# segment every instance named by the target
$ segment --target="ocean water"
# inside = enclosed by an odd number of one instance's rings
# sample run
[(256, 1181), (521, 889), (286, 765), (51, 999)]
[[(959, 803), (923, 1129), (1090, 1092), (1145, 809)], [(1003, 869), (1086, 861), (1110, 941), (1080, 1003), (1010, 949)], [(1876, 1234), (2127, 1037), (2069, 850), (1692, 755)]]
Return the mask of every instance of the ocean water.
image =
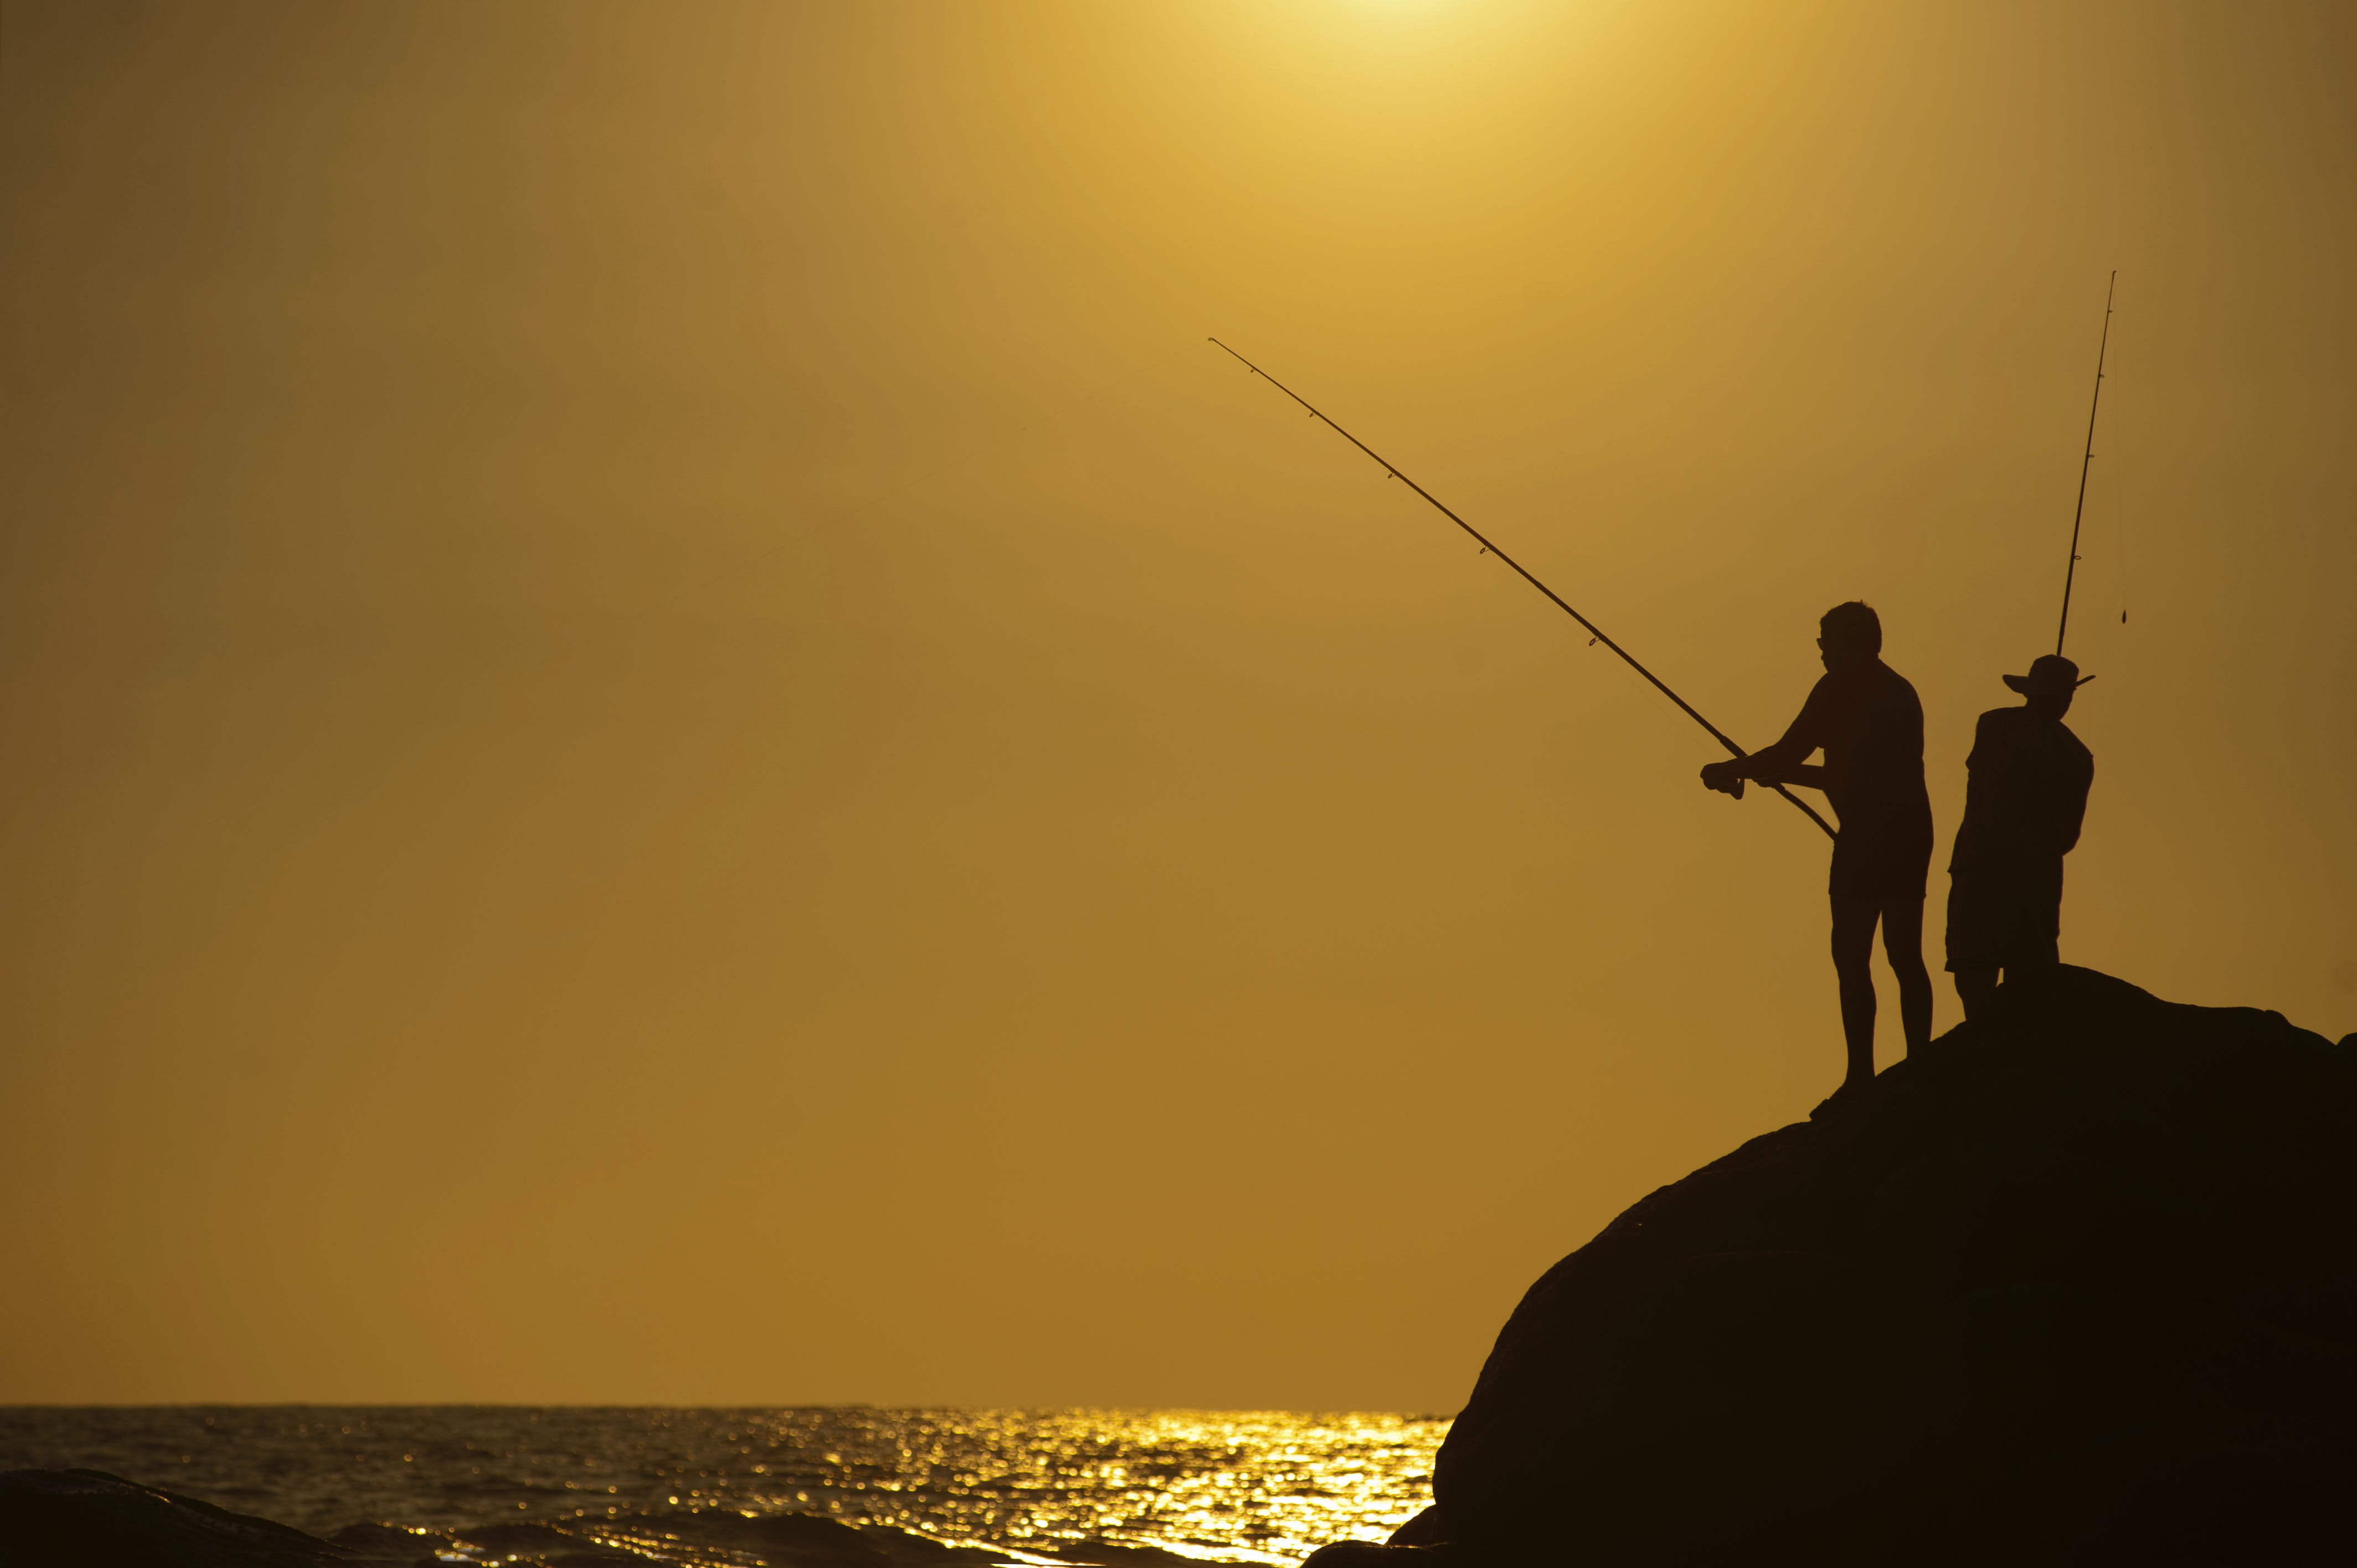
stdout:
[[(322, 1535), (365, 1539), (373, 1524), (422, 1531), (420, 1561), (673, 1562), (705, 1565), (844, 1562), (844, 1543), (900, 1562), (1098, 1563), (1147, 1568), (1157, 1559), (1286, 1563), (1331, 1541), (1383, 1538), (1429, 1502), (1432, 1463), (1448, 1422), (1421, 1416), (1160, 1411), (960, 1412), (955, 1410), (226, 1406), (149, 1408), (0, 1408), (0, 1467), (92, 1467)], [(765, 1524), (773, 1515), (822, 1515), (862, 1533)]]

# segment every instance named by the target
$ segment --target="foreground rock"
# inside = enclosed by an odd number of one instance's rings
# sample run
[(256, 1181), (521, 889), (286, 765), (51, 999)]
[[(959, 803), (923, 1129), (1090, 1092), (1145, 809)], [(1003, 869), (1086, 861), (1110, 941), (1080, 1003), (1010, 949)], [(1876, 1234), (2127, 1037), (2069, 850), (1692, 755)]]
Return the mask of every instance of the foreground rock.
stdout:
[(95, 1470), (16, 1470), (0, 1474), (0, 1563), (13, 1568), (305, 1568), (350, 1561), (348, 1552), (301, 1531)]
[(1435, 1509), (1401, 1532), (1402, 1547), (1335, 1552), (1325, 1568), (1432, 1563), (2265, 1563), (2330, 1560), (2357, 1541), (2357, 1053), (2257, 1010), (2179, 1007), (2095, 972), (2071, 969), (2042, 996), (2009, 998), (2003, 1016), (1962, 1026), (1881, 1077), (1859, 1103), (1769, 1134), (1641, 1202), (1535, 1283), (1511, 1318), (1437, 1460)]

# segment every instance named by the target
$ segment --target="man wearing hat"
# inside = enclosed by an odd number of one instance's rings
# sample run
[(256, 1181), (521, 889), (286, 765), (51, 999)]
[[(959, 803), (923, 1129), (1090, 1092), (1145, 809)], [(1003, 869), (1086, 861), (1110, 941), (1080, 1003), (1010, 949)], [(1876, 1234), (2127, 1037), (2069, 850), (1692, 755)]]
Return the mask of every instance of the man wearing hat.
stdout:
[(2078, 842), (2093, 774), (2092, 753), (2061, 722), (2083, 679), (2073, 662), (2057, 654), (2037, 658), (2027, 676), (2005, 675), (2006, 684), (2027, 698), (2023, 705), (1989, 711), (1980, 716), (1969, 757), (1966, 810), (1954, 841), (1946, 940), (1949, 969), (1968, 1019), (1981, 1014), (1994, 998), (2000, 972), (2015, 983), (2040, 979), (2059, 966), (2059, 915), (2063, 882), (2062, 858)]

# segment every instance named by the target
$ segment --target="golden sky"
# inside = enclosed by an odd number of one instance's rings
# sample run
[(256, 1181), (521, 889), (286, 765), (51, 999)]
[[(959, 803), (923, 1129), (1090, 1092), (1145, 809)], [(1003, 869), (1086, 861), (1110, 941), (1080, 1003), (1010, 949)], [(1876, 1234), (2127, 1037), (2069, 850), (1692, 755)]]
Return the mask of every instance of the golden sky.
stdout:
[(2106, 274), (2121, 274), (2070, 651), (2096, 677), (2071, 717), (2098, 768), (2064, 912), (2063, 954), (2181, 1001), (2272, 1007), (2333, 1036), (2357, 1027), (2357, 20), (2346, 7), (1250, 0), (1161, 5), (10, 4), (0, 27), (0, 1401), (839, 1402), (1454, 1409), (1523, 1286), (1634, 1198), (1813, 1105), (1841, 1071), (1818, 833), (1784, 804), (1704, 792), (1708, 737), (1401, 487), (1203, 340), (1235, 343), (1484, 528), (1741, 741), (1778, 735), (1815, 677), (1814, 618), (1862, 596), (1926, 705), (1934, 815), (1933, 967), (1972, 722), (2052, 639)]

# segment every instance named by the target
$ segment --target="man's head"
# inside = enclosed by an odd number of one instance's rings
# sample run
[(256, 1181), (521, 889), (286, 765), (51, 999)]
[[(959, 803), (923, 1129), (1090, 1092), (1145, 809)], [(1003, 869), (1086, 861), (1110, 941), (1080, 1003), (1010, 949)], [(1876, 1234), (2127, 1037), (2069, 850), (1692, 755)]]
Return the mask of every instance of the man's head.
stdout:
[(2059, 721), (2070, 709), (2076, 688), (2093, 677), (2081, 677), (2074, 662), (2058, 654), (2041, 656), (2034, 660), (2027, 676), (2003, 675), (2004, 683), (2028, 699), (2025, 704), (2032, 713)]
[(1818, 645), (1827, 671), (1863, 666), (1878, 657), (1883, 638), (1878, 614), (1863, 601), (1850, 601), (1836, 606), (1821, 618)]

